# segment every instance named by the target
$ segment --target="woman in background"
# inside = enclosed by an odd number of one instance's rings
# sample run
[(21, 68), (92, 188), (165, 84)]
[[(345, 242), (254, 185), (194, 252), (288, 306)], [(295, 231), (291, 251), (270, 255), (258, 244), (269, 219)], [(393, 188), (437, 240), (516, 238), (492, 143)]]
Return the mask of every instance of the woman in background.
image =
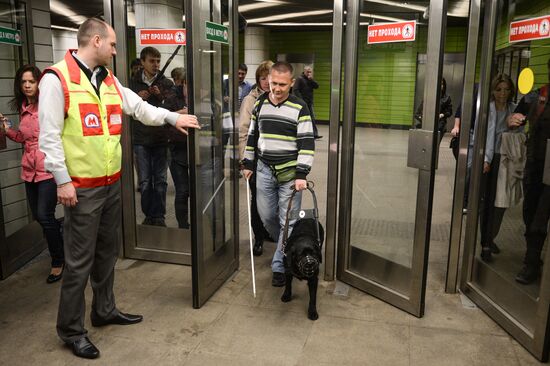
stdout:
[(0, 118), (7, 137), (16, 142), (23, 144), (24, 148), (21, 164), (22, 168), (21, 177), (25, 184), (27, 199), (34, 218), (38, 221), (42, 228), (47, 242), (51, 258), (51, 270), (46, 283), (52, 283), (61, 280), (64, 264), (63, 240), (59, 221), (55, 217), (55, 210), (57, 203), (57, 186), (51, 174), (45, 171), (44, 164), (45, 155), (39, 149), (38, 141), (39, 133), (38, 110), (38, 83), (41, 72), (37, 67), (30, 65), (24, 65), (17, 71), (14, 82), (14, 97), (10, 104), (13, 111), (17, 111), (20, 117), (19, 130), (13, 130), (11, 124), (1, 113)]
[(483, 197), (484, 203), (481, 215), (481, 244), (482, 248), (481, 257), (484, 261), (489, 262), (492, 260), (492, 254), (498, 254), (500, 250), (494, 241), (499, 232), (505, 211), (505, 208), (495, 207), (495, 201), (498, 178), (498, 172), (501, 158), (500, 149), (502, 137), (502, 133), (510, 130), (507, 123), (508, 116), (512, 114), (516, 107), (512, 100), (514, 93), (514, 84), (508, 75), (504, 74), (499, 74), (492, 80), (491, 87), (491, 101), (489, 107), (489, 112), (483, 171)]
[[(262, 62), (258, 67), (255, 74), (256, 80), (256, 85), (242, 101), (239, 116), (239, 156), (241, 162), (242, 160), (246, 146), (252, 112), (257, 98), (262, 94), (269, 91), (269, 82), (268, 77), (270, 69), (274, 62), (268, 60)], [(251, 192), (251, 217), (252, 227), (255, 238), (255, 243), (253, 249), (253, 255), (260, 256), (263, 252), (263, 240), (269, 239), (269, 235), (264, 227), (257, 210), (256, 199), (256, 186), (255, 173), (249, 181)]]

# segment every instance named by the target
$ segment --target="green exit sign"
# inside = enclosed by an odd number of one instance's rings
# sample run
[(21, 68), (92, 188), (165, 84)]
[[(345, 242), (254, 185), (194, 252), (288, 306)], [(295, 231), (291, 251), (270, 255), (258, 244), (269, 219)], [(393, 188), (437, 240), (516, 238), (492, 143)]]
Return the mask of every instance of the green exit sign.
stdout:
[(210, 41), (217, 42), (225, 44), (229, 44), (229, 36), (228, 27), (221, 24), (206, 21), (206, 39)]
[(21, 32), (18, 30), (9, 28), (1, 27), (0, 28), (0, 43), (4, 43), (19, 46), (21, 46)]

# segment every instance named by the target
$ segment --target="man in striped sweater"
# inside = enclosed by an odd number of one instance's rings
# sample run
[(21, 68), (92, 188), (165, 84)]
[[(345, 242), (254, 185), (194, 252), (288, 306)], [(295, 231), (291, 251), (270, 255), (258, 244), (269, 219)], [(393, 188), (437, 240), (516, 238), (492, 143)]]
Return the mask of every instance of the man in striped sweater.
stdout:
[[(254, 172), (255, 160), (257, 160), (256, 170), (257, 204), (259, 215), (272, 238), (278, 238), (277, 248), (272, 261), (272, 286), (283, 287), (285, 282), (282, 246), (282, 239), (289, 200), (294, 189), (298, 191), (295, 195), (292, 204), (292, 212), (300, 210), (301, 200), (301, 191), (307, 187), (306, 178), (311, 169), (314, 155), (314, 138), (312, 122), (308, 108), (304, 101), (289, 93), (294, 82), (292, 66), (285, 62), (277, 62), (272, 66), (269, 76), (270, 92), (259, 97), (252, 112), (247, 144), (243, 160), (245, 178), (249, 179)], [(289, 236), (293, 225), (295, 219), (289, 222)]]

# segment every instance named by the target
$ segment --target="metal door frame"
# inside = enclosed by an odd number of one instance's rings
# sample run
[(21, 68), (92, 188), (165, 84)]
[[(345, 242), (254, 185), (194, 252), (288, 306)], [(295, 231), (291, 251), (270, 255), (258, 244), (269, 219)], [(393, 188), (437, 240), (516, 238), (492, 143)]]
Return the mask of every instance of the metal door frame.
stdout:
[[(124, 114), (123, 119), (124, 126), (121, 137), (122, 155), (122, 170), (131, 174), (121, 174), (121, 184), (123, 236), (120, 253), (129, 258), (155, 261), (169, 263), (191, 265), (191, 235), (188, 230), (184, 232), (180, 229), (170, 228), (150, 227), (150, 236), (154, 235), (155, 228), (168, 241), (180, 240), (184, 243), (183, 252), (176, 252), (140, 247), (138, 241), (136, 215), (134, 171), (132, 138), (129, 118)], [(127, 29), (127, 20), (126, 5), (124, 1), (103, 0), (105, 21), (113, 26), (117, 37), (117, 52), (118, 56), (114, 58), (114, 72), (122, 85), (128, 85), (128, 47), (126, 35)], [(153, 238), (148, 239), (153, 242)]]
[(352, 1), (347, 3), (346, 51), (344, 93), (344, 119), (342, 137), (342, 172), (339, 211), (339, 228), (337, 278), (379, 298), (418, 317), (423, 316), (424, 307), (427, 269), (435, 170), (437, 158), (438, 135), (435, 129), (439, 106), (440, 82), (443, 64), (443, 53), (446, 29), (447, 0), (442, 1), (431, 1), (429, 7), (430, 20), (428, 30), (427, 69), (436, 71), (426, 75), (424, 93), (424, 129), (431, 134), (430, 163), (428, 168), (419, 170), (414, 242), (409, 297), (385, 286), (358, 275), (348, 269), (351, 216), (351, 206), (352, 190), (355, 125), (358, 53), (360, 2)]
[[(469, 201), (460, 288), (462, 292), (472, 299), (478, 306), (531, 353), (538, 359), (544, 362), (548, 361), (550, 346), (550, 291), (542, 291), (550, 286), (550, 270), (547, 266), (543, 266), (539, 296), (536, 312), (536, 327), (534, 333), (529, 330), (490, 297), (478, 286), (471, 280), (475, 274), (474, 268), (479, 212), (480, 183), (482, 173), (481, 168), (483, 163), (486, 135), (489, 99), (490, 78), (495, 45), (497, 19), (500, 13), (499, 8), (504, 0), (485, 1), (485, 10), (484, 29), (481, 59), (480, 81), (477, 100), (478, 110), (476, 116), (475, 137), (469, 196)], [(550, 263), (550, 251), (546, 251), (545, 263)], [(482, 269), (488, 273), (493, 273), (488, 269)]]
[(324, 279), (327, 281), (333, 281), (335, 277), (336, 261), (337, 225), (338, 192), (339, 174), (334, 174), (331, 172), (339, 172), (339, 154), (341, 98), (342, 64), (343, 27), (344, 19), (344, 0), (334, 0), (333, 18), (332, 41), (331, 80), (330, 105), (329, 142), (327, 178), (326, 227), (325, 254), (325, 264)]
[(445, 286), (446, 293), (456, 293), (457, 287), (460, 256), (460, 249), (462, 237), (463, 211), (463, 206), (466, 181), (469, 139), (470, 128), (473, 122), (471, 118), (474, 106), (472, 102), (474, 94), (475, 75), (481, 16), (481, 0), (470, 0), (469, 20), (465, 67), (464, 70), (464, 87), (462, 97), (462, 110), (460, 122), (459, 153), (455, 171), (455, 178), (450, 235)]
[[(205, 283), (204, 276), (206, 268), (202, 252), (199, 247), (202, 242), (203, 231), (202, 222), (196, 214), (199, 210), (199, 204), (196, 199), (200, 194), (200, 188), (197, 184), (197, 173), (195, 165), (198, 158), (199, 140), (198, 132), (190, 131), (189, 136), (190, 195), (191, 229), (192, 244), (191, 248), (193, 300), (193, 308), (199, 308), (205, 303), (239, 266), (239, 220), (238, 167), (237, 160), (233, 159), (231, 179), (233, 180), (232, 205), (233, 234), (232, 238), (234, 247), (233, 261), (217, 275), (218, 280), (211, 283)], [(199, 64), (200, 44), (200, 38), (204, 36), (200, 31), (203, 20), (201, 16), (201, 1), (185, 0), (185, 6), (187, 37), (187, 80), (189, 104), (189, 113), (193, 115), (195, 107), (195, 95), (200, 95), (200, 83), (196, 81), (198, 73), (194, 66)], [(237, 90), (237, 83), (238, 49), (238, 25), (237, 0), (228, 0), (230, 18), (229, 25), (229, 58), (230, 82), (231, 117), (234, 121), (237, 102), (235, 97)], [(193, 14), (197, 14), (198, 22), (193, 19)], [(197, 49), (193, 49), (195, 44), (199, 45)], [(236, 125), (234, 122), (234, 136)], [(233, 148), (234, 155), (237, 149)]]

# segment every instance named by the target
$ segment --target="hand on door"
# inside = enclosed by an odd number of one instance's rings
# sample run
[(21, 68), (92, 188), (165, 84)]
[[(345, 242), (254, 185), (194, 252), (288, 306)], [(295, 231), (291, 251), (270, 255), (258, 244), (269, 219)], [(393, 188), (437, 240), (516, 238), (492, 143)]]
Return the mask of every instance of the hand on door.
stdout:
[(180, 114), (176, 123), (175, 127), (181, 132), (186, 135), (188, 135), (188, 133), (187, 129), (189, 128), (193, 128), (200, 129), (200, 126), (196, 117), (197, 116), (186, 114)]

